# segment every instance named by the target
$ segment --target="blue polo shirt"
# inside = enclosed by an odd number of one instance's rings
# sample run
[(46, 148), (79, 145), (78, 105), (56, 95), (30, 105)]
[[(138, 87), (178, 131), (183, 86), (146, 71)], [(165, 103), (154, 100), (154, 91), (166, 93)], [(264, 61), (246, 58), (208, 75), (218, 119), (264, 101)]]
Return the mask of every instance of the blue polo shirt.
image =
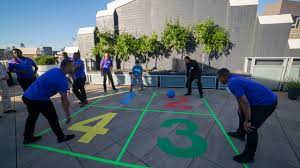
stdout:
[(132, 72), (134, 75), (134, 76), (138, 77), (142, 75), (143, 71), (143, 70), (142, 66), (138, 65), (135, 65), (132, 70)]
[(9, 61), (8, 68), (11, 71), (16, 73), (17, 77), (22, 79), (27, 78), (25, 79), (32, 78), (33, 78), (34, 74), (33, 66), (34, 67), (36, 66), (35, 62), (31, 59), (26, 57), (21, 57), (23, 58), (13, 58), (13, 59)]
[(53, 68), (45, 73), (36, 80), (25, 92), (23, 96), (30, 100), (39, 100), (41, 101), (46, 100), (50, 100), (50, 96), (51, 97), (58, 93), (67, 93), (68, 88), (68, 84), (67, 79), (65, 75), (61, 69), (57, 68)]
[(79, 67), (75, 72), (74, 77), (75, 75), (75, 79), (81, 78), (85, 78), (86, 76), (84, 68), (84, 64), (82, 60), (80, 59), (74, 59), (74, 65)]
[(277, 95), (273, 93), (270, 89), (257, 82), (238, 75), (231, 75), (229, 78), (228, 84), (228, 88), (229, 88), (231, 92), (237, 99), (245, 95), (247, 98), (250, 104), (250, 106), (264, 106), (273, 105), (277, 100)]

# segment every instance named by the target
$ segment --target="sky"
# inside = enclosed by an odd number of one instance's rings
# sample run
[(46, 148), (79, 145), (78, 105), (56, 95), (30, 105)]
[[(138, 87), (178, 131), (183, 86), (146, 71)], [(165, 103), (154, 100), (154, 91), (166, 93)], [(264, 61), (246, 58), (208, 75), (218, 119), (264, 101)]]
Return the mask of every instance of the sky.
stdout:
[[(25, 44), (25, 47), (34, 47), (51, 46), (57, 51), (66, 46), (71, 46), (79, 28), (84, 27), (94, 26), (96, 21), (95, 17), (98, 10), (102, 10), (106, 8), (106, 4), (112, 0), (1, 0), (0, 5), (0, 48), (5, 48), (8, 46), (14, 46), (19, 47), (21, 42)], [(276, 2), (278, 0), (259, 0), (260, 2), (258, 13), (262, 13), (264, 5), (268, 3)]]

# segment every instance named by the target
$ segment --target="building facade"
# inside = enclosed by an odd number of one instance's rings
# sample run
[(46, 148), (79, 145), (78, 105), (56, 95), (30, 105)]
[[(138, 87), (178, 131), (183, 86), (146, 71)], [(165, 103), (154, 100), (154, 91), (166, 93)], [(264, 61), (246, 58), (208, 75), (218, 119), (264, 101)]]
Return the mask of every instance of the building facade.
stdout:
[[(78, 31), (79, 49), (85, 56), (85, 58), (94, 59), (91, 50), (95, 44), (94, 37), (94, 31), (96, 28), (100, 31), (128, 32), (138, 37), (144, 34), (150, 34), (153, 32), (160, 34), (164, 30), (165, 26), (168, 21), (178, 19), (186, 26), (190, 26), (204, 19), (210, 18), (214, 19), (216, 23), (228, 30), (231, 36), (231, 40), (235, 45), (231, 55), (227, 58), (223, 57), (210, 63), (213, 68), (226, 67), (233, 71), (240, 72), (244, 70), (245, 57), (284, 57), (289, 49), (288, 43), (288, 39), (290, 32), (290, 28), (293, 23), (292, 14), (286, 14), (280, 15), (276, 14), (267, 16), (257, 16), (258, 0), (163, 0), (116, 0), (107, 4), (107, 9), (98, 11), (96, 15), (96, 27), (94, 28), (82, 28)], [(157, 62), (158, 69), (165, 70), (171, 70), (180, 71), (184, 70), (184, 66), (182, 56), (174, 52), (168, 59), (162, 59)], [(199, 47), (196, 53), (192, 54), (191, 57), (208, 65), (207, 56), (203, 55)], [(130, 68), (134, 63), (134, 58), (129, 59), (124, 66)], [(155, 60), (150, 60), (149, 67), (155, 66)]]

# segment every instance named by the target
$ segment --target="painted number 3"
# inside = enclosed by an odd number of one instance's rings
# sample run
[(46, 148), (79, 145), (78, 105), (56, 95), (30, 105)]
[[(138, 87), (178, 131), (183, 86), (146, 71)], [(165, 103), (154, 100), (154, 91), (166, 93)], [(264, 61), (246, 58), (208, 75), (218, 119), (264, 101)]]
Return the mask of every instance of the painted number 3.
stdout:
[(196, 124), (189, 120), (183, 119), (172, 119), (166, 121), (161, 124), (162, 127), (166, 127), (168, 128), (175, 124), (182, 124), (186, 126), (186, 130), (176, 130), (176, 135), (180, 135), (185, 137), (189, 139), (192, 143), (193, 144), (189, 147), (185, 148), (177, 147), (173, 144), (169, 138), (158, 138), (157, 140), (157, 144), (161, 150), (167, 153), (178, 157), (189, 158), (200, 156), (205, 152), (207, 147), (207, 143), (206, 140), (199, 136), (194, 133), (196, 132), (198, 128)]
[[(105, 114), (91, 118), (87, 120), (82, 121), (75, 124), (68, 128), (70, 130), (82, 132), (86, 132), (85, 133), (78, 141), (78, 142), (85, 143), (89, 143), (95, 136), (100, 135), (104, 135), (110, 130), (106, 128), (103, 128), (118, 114), (116, 113), (108, 113), (106, 114)], [(97, 120), (101, 120), (94, 126), (87, 126), (85, 125), (96, 121), (97, 121)]]

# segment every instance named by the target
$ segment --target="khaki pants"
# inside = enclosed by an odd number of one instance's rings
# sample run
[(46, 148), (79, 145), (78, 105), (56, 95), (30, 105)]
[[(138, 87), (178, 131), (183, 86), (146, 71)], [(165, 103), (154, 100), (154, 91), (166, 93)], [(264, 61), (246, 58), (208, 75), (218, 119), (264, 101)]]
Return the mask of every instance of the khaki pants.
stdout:
[(3, 110), (4, 112), (12, 109), (11, 104), (11, 100), (10, 96), (9, 89), (7, 82), (4, 80), (0, 80), (0, 87), (2, 99)]

